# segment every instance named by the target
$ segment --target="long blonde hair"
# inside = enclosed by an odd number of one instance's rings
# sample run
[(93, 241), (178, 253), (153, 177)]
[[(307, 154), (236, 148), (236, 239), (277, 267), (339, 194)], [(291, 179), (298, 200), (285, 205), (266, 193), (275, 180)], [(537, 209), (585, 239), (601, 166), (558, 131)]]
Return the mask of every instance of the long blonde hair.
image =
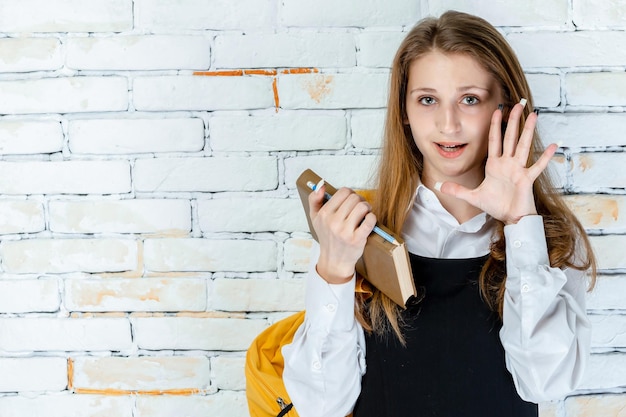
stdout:
[[(445, 53), (464, 54), (473, 58), (499, 82), (503, 93), (505, 106), (511, 107), (523, 97), (529, 100), (519, 124), (520, 130), (533, 108), (532, 95), (523, 71), (513, 51), (504, 38), (490, 23), (478, 17), (455, 11), (448, 11), (438, 18), (427, 18), (418, 23), (408, 34), (397, 51), (392, 66), (387, 113), (384, 131), (384, 143), (377, 176), (377, 191), (373, 203), (373, 208), (379, 221), (396, 233), (400, 233), (408, 213), (407, 208), (411, 203), (423, 168), (423, 158), (416, 146), (410, 128), (406, 122), (406, 98), (409, 67), (412, 62), (428, 52), (436, 50)], [(554, 188), (548, 174), (544, 171), (535, 182), (533, 190), (538, 213), (543, 217), (551, 266), (558, 268), (573, 268), (581, 270), (590, 270), (591, 287), (595, 281), (596, 263), (590, 243), (582, 226)], [(479, 282), (483, 298), (487, 305), (502, 316), (503, 301), (506, 276), (504, 225), (499, 221), (488, 259), (480, 275)], [(369, 300), (359, 299), (357, 303), (357, 315), (366, 329), (382, 336), (392, 329), (398, 338), (403, 342), (400, 308), (381, 292), (374, 290), (373, 296)], [(535, 130), (527, 167), (532, 165), (544, 151), (541, 141)]]

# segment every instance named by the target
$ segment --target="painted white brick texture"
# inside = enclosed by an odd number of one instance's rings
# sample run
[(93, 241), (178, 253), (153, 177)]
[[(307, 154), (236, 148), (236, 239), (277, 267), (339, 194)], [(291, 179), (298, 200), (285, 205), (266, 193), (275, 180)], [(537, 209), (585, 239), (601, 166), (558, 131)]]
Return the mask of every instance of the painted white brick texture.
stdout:
[(304, 293), (312, 241), (295, 186), (299, 174), (309, 167), (335, 185), (370, 190), (382, 142), (391, 62), (405, 35), (420, 18), (453, 8), (477, 14), (494, 23), (519, 55), (540, 113), (539, 128), (544, 144), (560, 142), (560, 149), (549, 165), (557, 187), (590, 235), (600, 271), (595, 289), (586, 295), (592, 326), (592, 357), (580, 390), (568, 397), (540, 405), (540, 417), (619, 416), (626, 401), (626, 170), (626, 73), (626, 0), (431, 1), (325, 0), (1, 0), (0, 5), (0, 417), (73, 417), (96, 416), (143, 417), (249, 417), (245, 396), (244, 354), (254, 337), (277, 320), (304, 308)]

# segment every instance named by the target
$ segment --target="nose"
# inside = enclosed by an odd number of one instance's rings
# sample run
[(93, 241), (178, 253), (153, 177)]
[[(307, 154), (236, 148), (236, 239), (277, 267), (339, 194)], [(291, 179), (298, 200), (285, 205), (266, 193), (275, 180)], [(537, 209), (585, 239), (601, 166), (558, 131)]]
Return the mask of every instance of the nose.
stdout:
[(440, 105), (437, 114), (436, 119), (437, 127), (442, 134), (450, 134), (457, 133), (460, 129), (460, 122), (458, 110), (456, 106), (452, 104), (446, 105)]

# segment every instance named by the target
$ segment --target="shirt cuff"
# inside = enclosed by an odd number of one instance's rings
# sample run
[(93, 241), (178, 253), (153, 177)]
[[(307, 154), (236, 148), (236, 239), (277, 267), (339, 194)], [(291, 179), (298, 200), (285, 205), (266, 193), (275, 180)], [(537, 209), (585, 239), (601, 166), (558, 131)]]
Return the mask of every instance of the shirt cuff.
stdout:
[(354, 326), (355, 319), (354, 314), (355, 286), (356, 278), (354, 274), (350, 281), (340, 284), (330, 284), (319, 275), (316, 270), (316, 265), (319, 254), (319, 245), (314, 243), (311, 256), (311, 261), (307, 278), (306, 288), (305, 305), (307, 320), (312, 329), (324, 331), (329, 333), (336, 331), (350, 331)]
[(505, 226), (504, 230), (506, 247), (507, 268), (510, 272), (510, 268), (523, 269), (526, 267), (537, 267), (537, 265), (544, 265), (549, 266), (549, 260), (543, 220), (541, 216), (538, 215), (524, 216), (518, 223)]

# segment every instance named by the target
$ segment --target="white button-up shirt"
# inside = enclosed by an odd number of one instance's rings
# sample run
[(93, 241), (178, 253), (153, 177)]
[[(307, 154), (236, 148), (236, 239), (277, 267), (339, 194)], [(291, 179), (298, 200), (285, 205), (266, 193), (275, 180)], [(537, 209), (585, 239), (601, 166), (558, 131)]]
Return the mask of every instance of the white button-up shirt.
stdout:
[[(585, 309), (586, 281), (582, 272), (572, 269), (562, 270), (550, 267), (542, 218), (538, 216), (526, 216), (514, 225), (505, 226), (507, 278), (505, 288), (503, 323), (500, 336), (505, 351), (506, 367), (511, 373), (519, 395), (525, 400), (535, 402), (560, 398), (574, 390), (580, 381), (590, 350), (590, 326)], [(306, 317), (290, 345), (285, 346), (282, 351), (285, 361), (283, 380), (295, 408), (301, 417), (326, 416), (344, 417), (352, 411), (361, 389), (361, 377), (366, 372), (364, 332), (354, 315), (354, 300), (355, 278), (346, 284), (330, 285), (315, 270), (320, 248), (315, 243), (307, 279), (305, 301)], [(488, 253), (496, 222), (483, 212), (461, 225), (443, 206), (432, 191), (420, 184), (401, 234), (410, 252), (421, 256), (446, 259), (479, 257)]]

